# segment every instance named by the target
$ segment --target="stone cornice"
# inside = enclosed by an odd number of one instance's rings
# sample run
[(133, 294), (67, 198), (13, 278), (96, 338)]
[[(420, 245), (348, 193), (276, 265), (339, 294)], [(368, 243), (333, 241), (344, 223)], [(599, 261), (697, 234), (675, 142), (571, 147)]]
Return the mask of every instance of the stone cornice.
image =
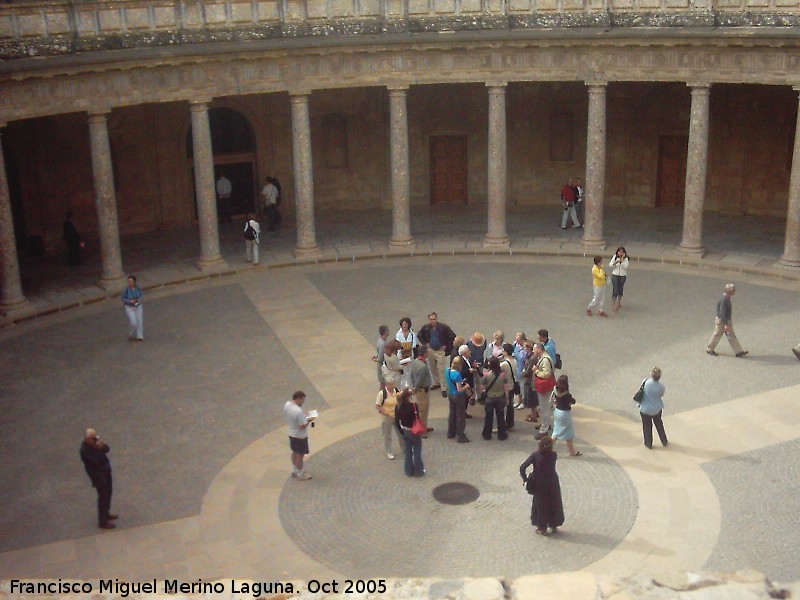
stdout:
[(466, 53), (461, 43), (422, 46), (414, 44), (384, 48), (354, 48), (272, 52), (218, 56), (210, 60), (164, 64), (164, 60), (144, 62), (140, 65), (90, 72), (11, 79), (0, 82), (0, 121), (79, 111), (91, 111), (152, 102), (183, 101), (197, 98), (334, 88), (423, 84), (501, 81), (513, 82), (574, 81), (637, 81), (745, 83), (784, 85), (800, 85), (800, 47), (721, 48), (707, 45), (618, 46), (610, 44), (537, 45), (511, 42), (507, 44), (474, 42)]

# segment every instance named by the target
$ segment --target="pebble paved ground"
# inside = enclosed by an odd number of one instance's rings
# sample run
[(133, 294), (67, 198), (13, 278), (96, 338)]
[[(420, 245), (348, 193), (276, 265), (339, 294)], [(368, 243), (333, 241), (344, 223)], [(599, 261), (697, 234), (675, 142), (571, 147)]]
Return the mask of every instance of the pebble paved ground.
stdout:
[[(496, 574), (599, 568), (605, 554), (648, 556), (690, 568), (757, 568), (776, 578), (794, 578), (800, 567), (795, 553), (778, 551), (800, 536), (794, 516), (800, 509), (796, 470), (798, 413), (785, 401), (776, 415), (786, 427), (766, 426), (758, 395), (800, 384), (800, 364), (788, 351), (797, 341), (800, 312), (796, 284), (753, 276), (655, 264), (636, 264), (631, 270), (623, 312), (604, 320), (582, 314), (590, 294), (587, 259), (467, 256), (406, 258), (259, 271), (147, 292), (145, 343), (127, 343), (125, 319), (117, 301), (100, 302), (0, 331), (0, 444), (4, 476), (0, 482), (0, 576), (183, 576), (187, 578), (230, 576), (235, 568), (254, 576), (314, 576), (323, 571), (384, 576), (386, 566), (367, 554), (362, 537), (332, 548), (359, 520), (351, 499), (393, 489), (422, 512), (436, 510), (437, 519), (426, 521), (444, 540), (467, 534), (452, 526), (470, 506), (438, 508), (428, 492), (438, 482), (475, 475), (484, 501), (496, 499), (512, 541), (509, 554), (488, 561)], [(486, 469), (476, 433), (467, 454), (433, 435), (426, 445), (429, 477), (418, 483), (427, 493), (411, 495), (400, 464), (382, 458), (373, 403), (374, 365), (369, 361), (378, 324), (409, 314), (419, 326), (430, 309), (460, 332), (551, 328), (574, 386), (579, 444), (587, 460), (560, 461), (569, 524), (551, 546), (553, 557), (530, 562), (544, 540), (529, 535), (528, 500), (519, 486), (516, 468), (533, 444), (523, 422), (497, 460), (503, 475)], [(124, 516), (116, 533), (94, 535), (94, 496), (76, 454), (84, 426), (99, 428), (111, 446), (115, 473), (114, 507)], [(310, 465), (320, 473), (305, 489), (289, 479), (279, 407), (295, 388), (307, 389), (310, 404), (324, 415), (313, 435)], [(654, 363), (663, 368), (671, 449), (647, 451), (639, 443), (632, 393)], [(737, 282), (734, 315), (738, 335), (753, 357), (737, 361), (723, 339), (717, 359), (702, 352), (712, 327), (714, 304), (726, 280)], [(676, 556), (662, 533), (639, 530), (644, 515), (678, 515), (697, 496), (710, 511), (702, 539), (684, 535)], [(741, 260), (754, 265), (780, 253), (773, 221), (740, 222)], [(438, 541), (416, 553), (414, 536), (400, 536), (395, 556), (407, 557), (408, 574), (433, 574)], [(300, 517), (304, 494), (327, 487), (334, 502), (322, 502), (312, 516), (325, 522), (316, 535)], [(79, 275), (60, 288), (50, 279), (40, 278), (41, 302), (71, 297), (84, 282)], [(397, 509), (379, 504), (370, 525), (387, 537)], [(503, 549), (503, 542), (486, 541), (487, 523), (476, 518), (474, 536), (464, 538), (479, 549)], [(128, 255), (144, 270), (159, 258), (159, 251), (149, 245)], [(733, 226), (708, 241), (716, 248), (734, 248), (737, 232)], [(699, 465), (706, 479), (675, 480), (692, 460)], [(654, 225), (645, 213), (618, 213), (619, 222)], [(677, 242), (675, 231), (651, 228), (653, 243)], [(170, 260), (191, 260), (191, 241), (181, 240)], [(227, 247), (234, 262), (237, 232), (229, 227)], [(336, 469), (349, 484), (340, 486), (323, 475)], [(421, 227), (420, 243), (445, 243)], [(501, 451), (498, 442), (488, 443), (489, 454)], [(617, 483), (603, 490), (601, 477)], [(322, 244), (346, 244), (334, 236)], [(659, 476), (670, 482), (659, 491)]]

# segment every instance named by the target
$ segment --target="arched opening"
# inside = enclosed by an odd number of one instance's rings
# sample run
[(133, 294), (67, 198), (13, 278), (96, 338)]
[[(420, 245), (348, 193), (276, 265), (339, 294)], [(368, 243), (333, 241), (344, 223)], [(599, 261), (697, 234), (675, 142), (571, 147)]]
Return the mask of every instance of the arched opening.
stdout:
[[(255, 135), (247, 118), (241, 113), (234, 109), (226, 107), (218, 107), (209, 109), (209, 120), (214, 156), (214, 174), (217, 202), (217, 211), (219, 220), (225, 222), (255, 211), (257, 192), (257, 162)], [(189, 162), (195, 202), (195, 216), (197, 216), (197, 202), (194, 187), (193, 154), (192, 132), (190, 127), (187, 133), (186, 146), (186, 154)]]

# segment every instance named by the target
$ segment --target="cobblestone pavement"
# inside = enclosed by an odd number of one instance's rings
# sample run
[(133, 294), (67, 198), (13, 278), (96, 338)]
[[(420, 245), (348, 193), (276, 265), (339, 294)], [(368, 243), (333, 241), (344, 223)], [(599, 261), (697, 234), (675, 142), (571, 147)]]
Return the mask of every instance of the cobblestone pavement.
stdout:
[[(423, 479), (409, 478), (404, 475), (402, 453), (391, 463), (383, 452), (383, 442), (379, 429), (359, 434), (316, 453), (308, 463), (308, 471), (315, 473), (314, 486), (286, 485), (281, 495), (280, 515), (286, 531), (306, 554), (336, 570), (357, 577), (372, 577), (379, 573), (388, 577), (485, 576), (500, 573), (515, 577), (525, 573), (576, 570), (597, 560), (622, 541), (635, 519), (637, 504), (636, 491), (622, 468), (597, 449), (587, 450), (580, 459), (570, 458), (562, 444), (557, 465), (562, 487), (566, 521), (559, 534), (546, 539), (535, 534), (530, 522), (530, 497), (522, 486), (517, 469), (535, 447), (532, 428), (521, 424), (505, 442), (481, 440), (482, 418), (468, 421), (467, 433), (473, 441), (465, 446), (433, 432), (422, 444), (427, 474)], [(481, 495), (475, 502), (459, 506), (443, 505), (432, 497), (435, 486), (454, 481), (470, 483), (479, 489)], [(446, 431), (446, 420), (430, 420), (437, 433)], [(479, 417), (483, 410), (471, 410)]]
[[(361, 526), (355, 500), (359, 489), (371, 499), (390, 489), (423, 513), (439, 508), (426, 527), (479, 551), (502, 551), (503, 545), (464, 535), (439, 515), (471, 510), (432, 504), (431, 484), (473, 474), (489, 498), (510, 481), (501, 519), (519, 550), (493, 564), (507, 575), (528, 570), (542, 540), (529, 535), (527, 498), (517, 483), (516, 469), (533, 444), (520, 422), (501, 474), (480, 468), (481, 447), (501, 453), (499, 442), (484, 443), (474, 435), (464, 462), (459, 448), (439, 439), (441, 426), (428, 442), (426, 492), (414, 497), (399, 465), (380, 457), (373, 403), (375, 387), (372, 356), (378, 324), (409, 314), (419, 326), (431, 308), (459, 332), (551, 328), (579, 402), (574, 411), (582, 460), (560, 459), (568, 523), (562, 538), (547, 540), (564, 570), (640, 569), (653, 557), (659, 564), (691, 569), (743, 560), (772, 576), (800, 569), (795, 555), (733, 555), (729, 549), (752, 542), (735, 523), (748, 510), (757, 514), (764, 539), (798, 538), (800, 529), (777, 511), (762, 511), (756, 495), (730, 504), (742, 486), (740, 470), (719, 464), (759, 458), (775, 468), (758, 482), (761, 493), (779, 497), (792, 515), (800, 511), (799, 495), (785, 492), (794, 463), (800, 366), (790, 353), (800, 312), (795, 281), (650, 263), (632, 266), (623, 311), (605, 320), (583, 314), (590, 288), (586, 258), (460, 256), (401, 258), (279, 269), (264, 269), (147, 292), (144, 345), (125, 341), (126, 324), (117, 300), (92, 304), (0, 330), (0, 378), (3, 530), (0, 576), (171, 577), (313, 577), (323, 573), (370, 574), (371, 556), (350, 564), (347, 554), (363, 552), (370, 534), (332, 550), (334, 537)], [(102, 430), (111, 446), (115, 470), (115, 508), (124, 515), (114, 533), (94, 535), (94, 496), (76, 455), (82, 430), (90, 424)], [(309, 405), (324, 411), (313, 435), (310, 465), (320, 471), (308, 485), (289, 480), (285, 432), (281, 425), (279, 406), (298, 387), (310, 392)], [(644, 450), (631, 396), (654, 363), (662, 367), (667, 388), (665, 421), (671, 448)], [(738, 335), (753, 356), (737, 361), (722, 342), (718, 358), (702, 352), (712, 327), (714, 303), (728, 279), (738, 284), (733, 313)], [(292, 517), (285, 503), (327, 487), (338, 502), (326, 513), (324, 503), (307, 517), (331, 521), (317, 539)], [(431, 569), (432, 560), (414, 560), (415, 545), (398, 540), (394, 558), (408, 559), (410, 575)], [(373, 528), (383, 532), (397, 513), (395, 506), (377, 508)], [(599, 478), (618, 478), (633, 486), (602, 490)], [(341, 469), (350, 485), (337, 488), (325, 473)], [(476, 518), (476, 532), (486, 538), (487, 525)], [(544, 559), (534, 567), (552, 571), (555, 564)], [(357, 460), (344, 460), (360, 447), (366, 450)], [(435, 406), (434, 419), (443, 418), (443, 405)]]

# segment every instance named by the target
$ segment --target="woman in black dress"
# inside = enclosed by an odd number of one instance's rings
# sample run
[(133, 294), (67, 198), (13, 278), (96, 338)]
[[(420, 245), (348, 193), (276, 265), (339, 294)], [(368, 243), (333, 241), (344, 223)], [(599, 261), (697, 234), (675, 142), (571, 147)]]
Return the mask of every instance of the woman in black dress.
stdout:
[[(564, 516), (559, 479), (555, 469), (557, 454), (553, 450), (553, 438), (546, 436), (539, 441), (538, 450), (529, 456), (520, 466), (520, 474), (523, 480), (527, 484), (529, 478), (534, 478), (534, 491), (532, 497), (531, 520), (536, 529), (536, 533), (546, 536), (548, 526), (554, 534), (564, 522)], [(527, 470), (529, 466), (533, 466), (533, 472), (528, 476)]]

